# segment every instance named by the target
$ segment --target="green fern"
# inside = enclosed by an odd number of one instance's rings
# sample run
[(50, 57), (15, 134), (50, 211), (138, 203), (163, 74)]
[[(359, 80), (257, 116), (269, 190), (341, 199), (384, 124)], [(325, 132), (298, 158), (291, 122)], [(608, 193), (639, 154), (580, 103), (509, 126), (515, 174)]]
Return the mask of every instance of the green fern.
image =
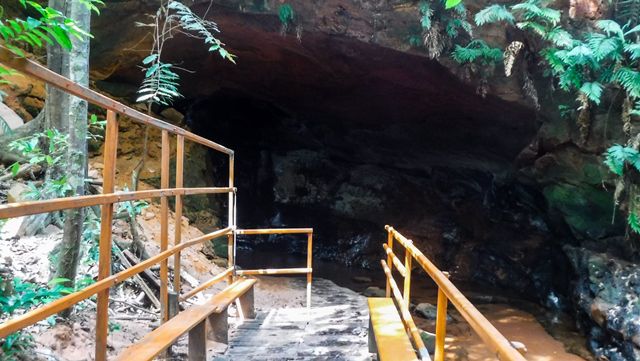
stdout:
[(146, 65), (151, 65), (145, 71), (145, 78), (139, 91), (139, 96), (136, 102), (149, 102), (164, 105), (169, 105), (177, 98), (182, 97), (178, 88), (179, 84), (178, 82), (180, 78), (178, 74), (173, 71), (173, 64), (159, 62), (157, 54), (152, 54), (142, 62)]
[(586, 82), (581, 85), (580, 92), (581, 92), (588, 97), (588, 99), (592, 101), (596, 104), (599, 105), (601, 101), (601, 97), (603, 92), (603, 85), (597, 82)]
[(619, 84), (626, 91), (628, 95), (634, 98), (640, 98), (640, 72), (637, 71), (628, 67), (621, 67), (614, 72), (613, 76), (613, 80)]
[(457, 45), (452, 55), (455, 61), (461, 64), (479, 62), (485, 65), (493, 64), (502, 61), (503, 53), (501, 49), (490, 47), (487, 43), (482, 40), (474, 40), (464, 47)]
[(636, 25), (640, 23), (640, 0), (620, 0), (616, 2), (615, 11), (615, 17), (620, 23), (627, 24)]
[(424, 0), (423, 0), (419, 2), (418, 7), (420, 14), (420, 22), (423, 29), (428, 30), (432, 27), (432, 22), (433, 10), (428, 2)]
[(503, 5), (494, 4), (487, 7), (480, 11), (476, 14), (474, 19), (477, 26), (482, 26), (486, 24), (501, 22), (506, 22), (511, 24), (515, 24), (515, 18), (511, 12)]
[(192, 12), (190, 8), (178, 1), (170, 1), (168, 5), (168, 9), (175, 11), (179, 19), (179, 23), (184, 30), (191, 32), (203, 38), (205, 43), (209, 46), (209, 52), (218, 52), (221, 57), (235, 64), (235, 56), (226, 50), (222, 42), (214, 36), (214, 33), (218, 33), (220, 32), (215, 22), (203, 19)]
[(294, 22), (295, 14), (293, 8), (290, 4), (286, 3), (283, 4), (279, 6), (278, 12), (279, 18), (281, 22), (284, 26), (288, 26)]
[(604, 155), (605, 157), (605, 163), (614, 174), (622, 176), (624, 172), (625, 165), (628, 164), (640, 171), (640, 153), (635, 149), (631, 147), (616, 144), (607, 149)]
[(536, 0), (528, 0), (528, 1), (511, 6), (512, 11), (520, 14), (525, 21), (535, 21), (543, 23), (550, 26), (554, 26), (559, 23), (561, 16), (561, 12), (557, 10), (547, 7), (540, 1)]
[(574, 43), (574, 38), (569, 32), (564, 29), (560, 27), (554, 27), (546, 33), (545, 40), (549, 41), (556, 46), (562, 48), (567, 48), (571, 47)]

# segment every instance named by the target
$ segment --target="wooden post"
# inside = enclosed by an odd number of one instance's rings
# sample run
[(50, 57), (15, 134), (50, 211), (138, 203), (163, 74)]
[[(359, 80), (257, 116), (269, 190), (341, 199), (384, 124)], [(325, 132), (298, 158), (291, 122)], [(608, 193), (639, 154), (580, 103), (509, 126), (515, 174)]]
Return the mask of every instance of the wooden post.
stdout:
[[(103, 194), (114, 193), (117, 154), (118, 136), (118, 121), (116, 115), (113, 111), (107, 111), (107, 123), (105, 135), (103, 181)], [(101, 280), (111, 276), (112, 220), (113, 222), (113, 203), (109, 203), (101, 206), (101, 224), (99, 248), (99, 264), (98, 279)], [(95, 356), (95, 360), (100, 361), (106, 361), (107, 355), (108, 319), (109, 295), (109, 288), (98, 293), (97, 300), (96, 337)]]
[(307, 274), (307, 288), (306, 292), (307, 300), (307, 309), (310, 309), (311, 305), (311, 295), (312, 275), (312, 271), (313, 237), (313, 233), (308, 233), (307, 262), (307, 267), (309, 270)]
[[(389, 249), (393, 251), (393, 235), (391, 231), (392, 230), (388, 230), (388, 237), (387, 244), (389, 248)], [(390, 281), (391, 280), (387, 279), (386, 286), (386, 296), (387, 298), (391, 297), (391, 292)], [(388, 265), (392, 265), (392, 256), (390, 253), (387, 257), (387, 263)]]
[[(161, 188), (165, 189), (169, 188), (169, 156), (170, 152), (169, 135), (168, 131), (162, 130), (162, 136), (161, 159)], [(160, 295), (162, 321), (165, 322), (169, 319), (168, 306), (168, 262), (165, 258), (160, 265), (160, 280), (161, 284)], [(161, 199), (160, 228), (160, 252), (165, 252), (168, 248), (168, 198), (164, 195)]]
[[(184, 184), (184, 136), (178, 134), (177, 139), (176, 162), (176, 177), (175, 188), (183, 188)], [(176, 195), (175, 200), (175, 222), (174, 245), (181, 243), (181, 227), (182, 223), (183, 201), (182, 195)], [(174, 291), (179, 295), (181, 291), (181, 254), (178, 250), (174, 257)]]
[[(233, 229), (233, 233), (228, 235), (228, 268), (234, 268), (234, 272), (230, 274), (227, 281), (229, 285), (232, 283), (235, 277), (235, 249), (236, 231), (237, 230)], [(228, 227), (235, 227), (235, 192), (230, 192), (228, 196)], [(229, 173), (228, 184), (229, 188), (234, 188), (234, 171), (235, 165), (234, 158), (234, 154), (229, 154)]]
[(250, 289), (237, 299), (237, 303), (238, 309), (240, 316), (243, 320), (248, 319), (252, 319), (256, 317), (254, 305), (254, 287), (251, 287)]
[(176, 316), (179, 312), (179, 296), (176, 292), (172, 291), (168, 293), (168, 310), (169, 318), (172, 318)]
[[(447, 313), (448, 300), (446, 295), (440, 287), (438, 289), (437, 305), (436, 328), (435, 350), (434, 353), (434, 361), (444, 361), (444, 351), (446, 331)], [(448, 277), (449, 277), (448, 273), (443, 273)]]
[[(229, 234), (227, 237), (228, 245), (228, 268), (234, 268), (234, 253), (233, 249), (234, 245), (234, 238), (233, 234)], [(227, 277), (227, 284), (229, 285), (232, 283), (234, 278), (235, 270), (234, 271), (230, 273)]]
[[(412, 255), (408, 247), (405, 247), (405, 265), (406, 275), (404, 279), (404, 284), (403, 297), (406, 307), (409, 308), (410, 304), (410, 290), (411, 284), (412, 262)], [(411, 240), (408, 241), (412, 244)]]
[(207, 339), (213, 341), (221, 343), (228, 344), (228, 307), (219, 313), (214, 313), (208, 316), (209, 328), (207, 332)]
[(189, 331), (188, 338), (188, 361), (201, 361), (206, 360), (206, 320), (205, 319)]

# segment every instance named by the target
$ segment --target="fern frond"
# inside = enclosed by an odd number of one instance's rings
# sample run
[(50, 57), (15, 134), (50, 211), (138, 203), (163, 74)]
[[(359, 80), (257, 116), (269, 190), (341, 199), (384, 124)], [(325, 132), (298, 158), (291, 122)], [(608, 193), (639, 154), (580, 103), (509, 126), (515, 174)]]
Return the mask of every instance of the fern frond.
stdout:
[(528, 1), (514, 5), (510, 8), (514, 11), (520, 12), (524, 20), (529, 21), (541, 21), (553, 26), (557, 25), (559, 23), (561, 16), (561, 12), (557, 10), (543, 6), (540, 1), (534, 0), (528, 0)]
[(175, 99), (183, 97), (178, 88), (179, 75), (173, 71), (173, 65), (168, 63), (164, 63), (157, 61), (146, 70), (145, 77), (138, 93), (139, 95), (137, 102), (149, 102), (164, 105), (170, 105)]
[(603, 93), (603, 87), (601, 83), (595, 82), (585, 82), (580, 89), (580, 92), (584, 94), (588, 99), (592, 101), (597, 105), (599, 105), (601, 101), (602, 91)]
[(485, 64), (489, 64), (502, 61), (503, 52), (498, 48), (491, 48), (487, 43), (482, 40), (474, 40), (464, 47), (457, 45), (452, 55), (455, 61), (460, 64), (471, 63), (479, 61)]
[(624, 51), (629, 54), (629, 56), (631, 60), (635, 60), (640, 59), (640, 43), (626, 43), (624, 46)]
[(480, 11), (476, 14), (474, 19), (477, 26), (482, 26), (486, 24), (494, 23), (503, 21), (507, 22), (511, 24), (515, 23), (515, 18), (511, 12), (503, 5), (494, 4)]
[(178, 1), (171, 0), (168, 5), (168, 9), (175, 11), (179, 20), (180, 24), (183, 29), (203, 38), (205, 44), (209, 45), (209, 52), (217, 52), (223, 58), (235, 64), (235, 56), (229, 52), (224, 48), (224, 44), (213, 35), (220, 32), (216, 23), (202, 18), (193, 13), (190, 8)]
[(594, 58), (594, 54), (590, 47), (586, 44), (581, 43), (570, 50), (566, 53), (566, 61), (571, 64), (585, 65), (591, 62)]
[(640, 72), (630, 68), (626, 67), (621, 67), (614, 72), (613, 76), (613, 80), (617, 82), (626, 91), (628, 95), (634, 98), (640, 98)]
[(432, 22), (433, 10), (428, 2), (424, 0), (421, 0), (418, 6), (420, 14), (420, 20), (422, 28), (426, 30), (430, 29), (432, 26)]
[(588, 45), (592, 52), (593, 56), (598, 63), (606, 59), (610, 59), (615, 61), (622, 60), (623, 43), (618, 37), (608, 37), (602, 34), (594, 33), (589, 33), (586, 40)]
[(551, 42), (558, 47), (563, 48), (568, 48), (572, 46), (574, 42), (573, 36), (567, 31), (560, 27), (555, 27), (547, 32), (545, 39)]
[(515, 25), (519, 28), (523, 30), (528, 30), (533, 32), (543, 38), (546, 38), (547, 34), (547, 27), (543, 24), (533, 21), (522, 21), (524, 22), (519, 22)]
[(598, 20), (595, 24), (597, 28), (605, 32), (608, 36), (615, 35), (622, 39), (624, 38), (624, 33), (621, 26), (617, 22), (613, 20), (605, 19), (607, 20)]
[(622, 23), (628, 23), (633, 26), (640, 23), (640, 0), (620, 0), (616, 2), (615, 11), (615, 19)]

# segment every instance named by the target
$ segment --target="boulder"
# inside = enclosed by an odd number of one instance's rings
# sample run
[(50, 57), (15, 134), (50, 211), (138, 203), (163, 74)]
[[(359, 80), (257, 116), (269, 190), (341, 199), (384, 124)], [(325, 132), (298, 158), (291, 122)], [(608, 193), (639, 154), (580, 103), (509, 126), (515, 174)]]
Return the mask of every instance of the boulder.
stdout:
[(363, 293), (364, 296), (369, 297), (385, 297), (386, 295), (386, 291), (378, 287), (372, 286), (368, 287), (367, 287)]
[[(437, 317), (437, 307), (431, 304), (427, 303), (420, 303), (415, 307), (414, 311), (418, 316), (429, 320), (433, 320), (435, 321)], [(453, 320), (448, 314), (447, 317), (447, 322), (452, 322)]]

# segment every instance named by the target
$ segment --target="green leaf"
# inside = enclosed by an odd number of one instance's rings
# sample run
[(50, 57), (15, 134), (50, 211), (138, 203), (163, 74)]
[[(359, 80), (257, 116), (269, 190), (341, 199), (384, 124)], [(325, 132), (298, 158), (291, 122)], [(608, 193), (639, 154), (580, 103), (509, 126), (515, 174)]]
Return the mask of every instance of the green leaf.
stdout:
[(474, 18), (476, 25), (481, 26), (487, 24), (499, 22), (503, 21), (507, 22), (511, 24), (515, 23), (515, 19), (512, 13), (503, 5), (494, 4), (485, 8), (477, 13)]
[(597, 82), (585, 82), (579, 90), (588, 97), (592, 101), (599, 106), (601, 100), (601, 96), (603, 91), (603, 85)]
[(450, 9), (455, 7), (459, 4), (460, 4), (462, 0), (446, 0), (445, 3), (445, 7), (446, 9)]
[(157, 59), (158, 59), (158, 54), (152, 54), (148, 56), (142, 61), (144, 65), (147, 65), (153, 62)]
[(10, 166), (10, 167), (13, 177), (17, 176), (18, 173), (20, 169), (20, 165), (17, 161)]

